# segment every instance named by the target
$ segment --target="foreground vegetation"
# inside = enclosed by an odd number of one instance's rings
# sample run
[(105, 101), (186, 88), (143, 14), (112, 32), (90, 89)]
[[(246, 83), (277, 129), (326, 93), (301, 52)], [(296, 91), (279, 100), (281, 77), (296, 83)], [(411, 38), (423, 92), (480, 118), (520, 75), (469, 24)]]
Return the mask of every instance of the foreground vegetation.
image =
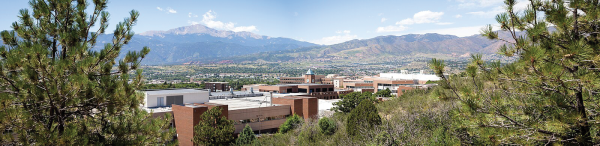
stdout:
[[(334, 132), (327, 130), (322, 130), (320, 123), (325, 123), (315, 119), (308, 120), (304, 122), (295, 129), (285, 133), (278, 133), (260, 138), (257, 143), (261, 145), (453, 145), (460, 144), (459, 138), (451, 135), (460, 134), (460, 131), (454, 131), (453, 124), (450, 116), (456, 108), (454, 101), (441, 100), (431, 94), (426, 90), (411, 90), (400, 97), (391, 99), (391, 100), (374, 104), (379, 112), (375, 114), (381, 117), (380, 124), (376, 124), (370, 128), (363, 126), (350, 126), (347, 124), (351, 113), (339, 112), (328, 118), (336, 125)], [(349, 128), (355, 129), (357, 133), (353, 135), (347, 132)], [(370, 101), (373, 105), (372, 100), (366, 99), (362, 101)], [(365, 111), (360, 109), (356, 110), (352, 111)]]

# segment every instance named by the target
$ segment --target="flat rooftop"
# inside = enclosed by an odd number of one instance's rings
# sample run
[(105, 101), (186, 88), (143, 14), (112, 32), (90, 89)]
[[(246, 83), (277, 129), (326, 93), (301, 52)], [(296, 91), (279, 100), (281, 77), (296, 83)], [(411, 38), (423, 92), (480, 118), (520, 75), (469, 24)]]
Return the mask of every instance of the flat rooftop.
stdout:
[[(231, 95), (231, 91), (223, 91), (221, 92), (211, 92), (211, 95), (214, 96), (220, 96)], [(238, 95), (251, 94), (250, 91), (233, 91), (234, 95)], [(253, 93), (257, 93), (259, 92), (255, 92)]]
[[(230, 110), (245, 109), (254, 108), (265, 107), (269, 107), (271, 106), (270, 102), (270, 98), (266, 96), (262, 96), (260, 97), (247, 97), (243, 98), (223, 99), (217, 99), (211, 100), (207, 103), (221, 104), (228, 105), (228, 109)], [(273, 106), (277, 106), (279, 105), (273, 104)]]
[(204, 82), (207, 83), (217, 83), (224, 84), (228, 84), (228, 82)]
[[(249, 97), (233, 98), (211, 99), (206, 103), (221, 104), (228, 105), (228, 109), (231, 110), (244, 109), (264, 107), (269, 107), (271, 106), (269, 97), (270, 93), (266, 92), (253, 92), (256, 94), (262, 93), (262, 96)], [(145, 108), (143, 109), (149, 112), (153, 111), (155, 113), (168, 112), (172, 111), (171, 107), (155, 107), (153, 108)], [(289, 96), (307, 95), (307, 93), (273, 93), (273, 97), (276, 98), (280, 97)], [(230, 92), (213, 92), (211, 97), (218, 96), (222, 94), (223, 96), (230, 95)], [(234, 91), (234, 95), (239, 95), (250, 94), (250, 91)], [(273, 106), (280, 106), (277, 104), (273, 104)], [(209, 91), (204, 91), (207, 92)], [(203, 103), (198, 103), (201, 104)]]
[(149, 95), (158, 95), (173, 94), (177, 94), (194, 93), (199, 93), (208, 92), (207, 90), (201, 89), (162, 89), (160, 90), (146, 90), (142, 91)]

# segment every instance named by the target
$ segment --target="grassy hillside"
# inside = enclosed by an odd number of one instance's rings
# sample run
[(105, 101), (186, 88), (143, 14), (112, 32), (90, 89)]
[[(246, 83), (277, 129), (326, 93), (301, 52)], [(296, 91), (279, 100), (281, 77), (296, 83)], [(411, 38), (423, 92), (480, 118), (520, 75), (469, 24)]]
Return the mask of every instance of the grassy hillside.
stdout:
[(307, 121), (294, 131), (283, 134), (279, 133), (272, 135), (263, 137), (256, 143), (259, 145), (357, 145), (459, 145), (461, 141), (457, 135), (461, 135), (459, 131), (455, 131), (453, 127), (453, 123), (450, 116), (453, 110), (456, 110), (456, 104), (451, 101), (441, 100), (431, 95), (430, 91), (422, 90), (413, 90), (398, 98), (394, 98), (385, 102), (377, 103), (376, 106), (382, 119), (382, 124), (371, 130), (361, 130), (360, 132), (362, 137), (355, 136), (351, 136), (346, 133), (346, 122), (347, 114), (339, 113), (334, 114), (330, 118), (334, 120), (337, 125), (337, 131), (332, 135), (326, 135), (321, 133), (316, 120)]

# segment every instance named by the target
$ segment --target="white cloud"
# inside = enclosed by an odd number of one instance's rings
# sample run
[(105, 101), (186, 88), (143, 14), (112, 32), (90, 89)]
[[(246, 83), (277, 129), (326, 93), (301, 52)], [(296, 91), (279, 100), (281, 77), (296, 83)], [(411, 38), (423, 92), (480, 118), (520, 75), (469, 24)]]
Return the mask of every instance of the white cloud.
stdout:
[(387, 19), (388, 18), (383, 18), (382, 17), (381, 22), (385, 22)]
[(459, 14), (458, 14), (454, 16), (456, 17), (454, 18), (461, 18), (463, 16)]
[[(177, 11), (169, 7), (166, 8), (166, 14), (167, 13), (174, 13), (172, 14), (177, 13)], [(160, 7), (155, 7), (160, 11), (165, 11), (165, 9), (164, 9)]]
[(357, 35), (351, 35), (349, 30), (345, 30), (343, 31), (336, 31), (337, 34), (342, 33), (345, 35), (339, 35), (327, 37), (324, 37), (318, 40), (312, 41), (311, 42), (316, 44), (327, 45), (336, 44), (344, 42), (355, 39), (359, 39)]
[(189, 11), (188, 16), (189, 18), (196, 17), (198, 17), (198, 15), (194, 14), (190, 12)]
[(436, 25), (450, 25), (454, 23), (449, 22), (438, 22), (440, 23), (436, 23)]
[[(406, 25), (420, 24), (431, 23), (438, 23), (439, 19), (441, 19), (441, 16), (443, 16), (444, 12), (433, 12), (428, 10), (426, 11), (421, 11), (417, 13), (414, 14), (412, 18), (410, 18), (404, 19), (395, 23), (397, 25), (392, 25), (383, 27), (379, 27), (377, 28), (377, 32), (396, 32), (405, 30), (407, 28)], [(438, 25), (446, 25), (449, 23), (445, 22), (447, 23), (441, 23)]]
[(405, 30), (407, 27), (400, 25), (389, 25), (391, 26), (382, 27), (378, 27), (376, 31), (380, 33), (385, 32), (397, 32)]
[[(211, 10), (210, 10), (203, 15), (201, 23), (205, 24), (207, 27), (217, 29), (221, 29), (228, 30), (236, 32), (244, 31), (251, 32), (256, 31), (260, 31), (256, 28), (257, 27), (252, 25), (250, 26), (238, 26), (237, 28), (233, 22), (227, 22), (225, 23), (220, 21), (216, 21), (214, 20), (216, 17), (216, 13)], [(191, 24), (193, 23), (187, 22)]]
[(200, 24), (200, 22), (188, 20), (188, 24), (189, 24), (193, 25)]
[(166, 11), (167, 9), (167, 13), (177, 13), (177, 11), (169, 7), (167, 7)]
[(350, 30), (344, 30), (342, 31), (336, 31), (336, 33), (340, 33), (349, 34), (350, 32)]
[(413, 18), (408, 18), (400, 21), (395, 24), (399, 25), (409, 25), (414, 24), (433, 23), (438, 22), (438, 21), (444, 13), (442, 12), (433, 12), (428, 10), (426, 11), (422, 11), (414, 14)]

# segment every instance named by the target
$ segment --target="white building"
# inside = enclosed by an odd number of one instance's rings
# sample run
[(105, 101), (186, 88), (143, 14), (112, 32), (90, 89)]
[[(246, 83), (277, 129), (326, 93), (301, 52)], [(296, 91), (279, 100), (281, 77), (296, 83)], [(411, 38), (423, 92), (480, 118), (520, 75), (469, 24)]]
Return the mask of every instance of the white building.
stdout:
[(148, 108), (161, 107), (169, 107), (173, 104), (183, 105), (186, 103), (204, 103), (209, 101), (209, 91), (204, 90), (192, 89), (174, 89), (172, 90), (154, 90), (144, 91), (145, 96), (144, 103), (144, 107)]

